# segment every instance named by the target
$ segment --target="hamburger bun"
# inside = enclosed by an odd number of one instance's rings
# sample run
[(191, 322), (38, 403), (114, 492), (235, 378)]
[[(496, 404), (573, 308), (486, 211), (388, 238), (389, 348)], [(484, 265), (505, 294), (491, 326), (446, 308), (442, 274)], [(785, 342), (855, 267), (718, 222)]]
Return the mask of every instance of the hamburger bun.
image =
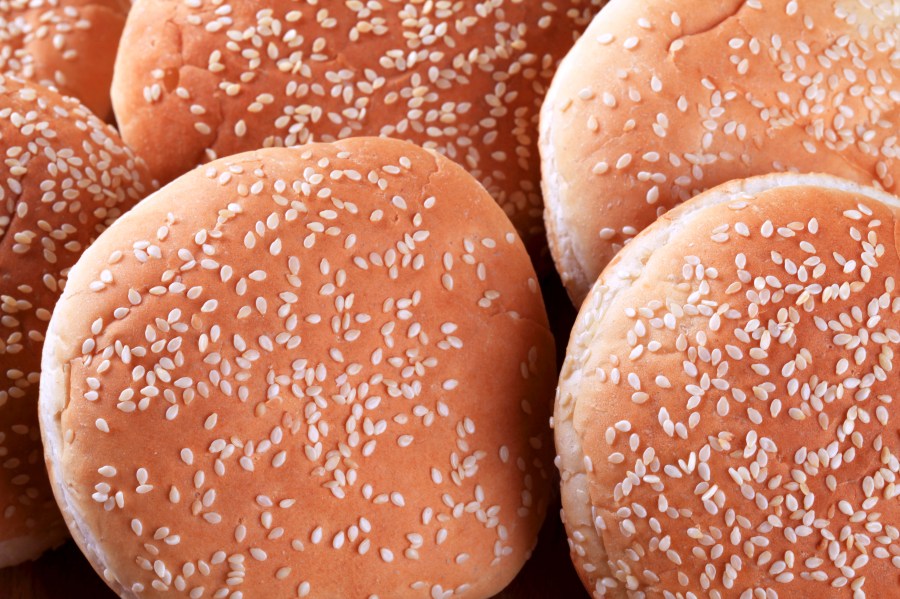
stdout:
[(110, 92), (114, 61), (119, 40), (130, 5), (130, 0), (11, 0), (0, 5), (0, 73), (32, 81), (58, 89), (62, 94), (76, 97), (98, 116), (108, 120), (112, 116)]
[(44, 354), (40, 412), (48, 466), (57, 498), (74, 537), (95, 568), (121, 597), (295, 597), (491, 596), (509, 583), (528, 556), (544, 516), (552, 475), (552, 440), (547, 426), (555, 377), (553, 342), (532, 265), (509, 220), (474, 179), (450, 160), (405, 142), (375, 138), (356, 138), (333, 143), (261, 150), (216, 160), (188, 173), (145, 200), (102, 235), (77, 264), (51, 322)]
[(364, 135), (402, 138), (440, 152), (464, 167), (490, 191), (517, 228), (534, 256), (545, 253), (537, 144), (539, 108), (558, 62), (605, 0), (562, 0), (552, 3), (493, 0), (487, 3), (457, 2), (358, 2), (298, 3), (291, 0), (276, 0), (265, 3), (235, 2), (215, 7), (202, 3), (137, 0), (129, 16), (115, 70), (112, 101), (125, 141), (147, 160), (155, 177), (166, 182), (207, 160), (261, 147), (286, 146)]
[(893, 366), (894, 349), (900, 341), (900, 304), (895, 287), (900, 268), (895, 222), (900, 214), (900, 197), (830, 176), (785, 174), (737, 180), (703, 193), (666, 214), (628, 244), (606, 268), (581, 307), (563, 365), (553, 421), (561, 480), (562, 500), (572, 557), (586, 587), (594, 597), (687, 596), (753, 598), (895, 596), (900, 567), (898, 552), (898, 407), (892, 400), (900, 388)]
[(5, 158), (0, 170), (0, 465), (0, 568), (35, 558), (47, 549), (62, 542), (67, 534), (50, 490), (43, 461), (37, 417), (41, 349), (50, 313), (64, 286), (70, 267), (100, 232), (151, 189), (145, 165), (126, 149), (116, 132), (74, 99), (64, 98), (51, 89), (0, 75), (0, 150)]
[(900, 108), (900, 12), (896, 1), (818, 0), (724, 0), (710, 3), (691, 0), (613, 0), (595, 19), (561, 64), (542, 110), (540, 143), (549, 245), (558, 269), (573, 301), (580, 304), (601, 271), (623, 245), (662, 213), (702, 191), (733, 179), (784, 171), (827, 173), (900, 194), (900, 150), (897, 125)]

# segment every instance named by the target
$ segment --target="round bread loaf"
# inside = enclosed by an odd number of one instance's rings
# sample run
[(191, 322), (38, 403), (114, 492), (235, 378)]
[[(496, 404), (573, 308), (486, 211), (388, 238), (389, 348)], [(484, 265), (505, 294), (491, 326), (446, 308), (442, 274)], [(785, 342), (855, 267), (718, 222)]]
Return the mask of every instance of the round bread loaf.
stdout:
[(517, 227), (533, 255), (545, 253), (537, 144), (539, 107), (558, 62), (605, 0), (560, 0), (556, 3), (501, 0), (486, 2), (300, 2), (277, 0), (268, 3), (236, 2), (137, 0), (128, 20), (113, 82), (113, 102), (124, 140), (148, 161), (154, 176), (165, 182), (207, 160), (261, 147), (292, 145), (364, 135), (379, 135), (405, 139), (442, 153), (465, 167), (491, 193)]
[(76, 97), (101, 118), (112, 117), (110, 89), (116, 52), (130, 4), (130, 0), (11, 0), (0, 4), (0, 73), (17, 77), (55, 87), (63, 94)]
[(0, 465), (0, 568), (37, 557), (44, 550), (60, 542), (67, 534), (49, 487), (43, 461), (37, 417), (38, 390), (41, 347), (52, 308), (61, 293), (70, 267), (101, 231), (148, 192), (148, 176), (145, 165), (126, 149), (114, 130), (73, 99), (60, 97), (55, 91), (0, 75), (0, 150), (5, 158), (0, 168)]
[(779, 174), (731, 182), (703, 193), (662, 217), (626, 246), (606, 268), (581, 308), (562, 370), (553, 423), (562, 479), (563, 510), (574, 563), (594, 597), (685, 596), (756, 598), (894, 596), (900, 570), (897, 545), (900, 510), (896, 477), (900, 472), (899, 413), (893, 398), (900, 388), (892, 363), (900, 340), (900, 304), (895, 283), (900, 270), (895, 222), (900, 214), (900, 198), (832, 176)]
[(101, 236), (76, 265), (50, 325), (44, 355), (40, 417), (54, 490), (74, 537), (92, 563), (121, 596), (254, 597), (490, 596), (508, 584), (528, 556), (544, 516), (552, 473), (552, 440), (548, 426), (555, 380), (554, 347), (533, 267), (509, 220), (474, 179), (448, 159), (402, 141), (356, 138), (333, 143), (261, 150), (216, 160), (185, 175), (144, 201)]
[(689, 0), (613, 0), (596, 18), (560, 66), (543, 107), (540, 142), (547, 227), (551, 252), (572, 300), (580, 304), (601, 271), (623, 245), (666, 210), (702, 191), (733, 179), (784, 171), (824, 172), (896, 193), (900, 192), (900, 148), (897, 123), (900, 106), (900, 14), (896, 0), (724, 0), (712, 3)]

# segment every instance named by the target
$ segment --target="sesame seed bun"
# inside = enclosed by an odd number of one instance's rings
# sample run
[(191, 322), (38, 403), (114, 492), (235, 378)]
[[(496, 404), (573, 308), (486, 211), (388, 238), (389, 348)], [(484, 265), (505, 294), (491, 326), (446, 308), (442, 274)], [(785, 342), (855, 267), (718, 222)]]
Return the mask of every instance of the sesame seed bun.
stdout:
[(165, 182), (212, 158), (270, 146), (285, 146), (364, 135), (405, 139), (441, 153), (462, 165), (487, 188), (516, 226), (533, 255), (546, 254), (537, 145), (539, 108), (558, 62), (605, 0), (559, 0), (555, 3), (496, 0), (486, 3), (458, 2), (358, 2), (302, 3), (280, 0), (265, 3), (233, 2), (214, 8), (206, 3), (137, 0), (129, 16), (112, 86), (115, 111), (125, 140), (147, 159), (155, 176)]
[(474, 179), (450, 160), (402, 141), (356, 138), (333, 143), (261, 150), (218, 160), (188, 173), (147, 199), (108, 230), (77, 264), (52, 319), (45, 348), (40, 411), (50, 479), (74, 537), (96, 569), (121, 596), (214, 596), (226, 589), (246, 596), (400, 597), (407, 596), (489, 597), (510, 582), (530, 552), (545, 513), (551, 477), (552, 440), (547, 425), (555, 380), (554, 347), (533, 267), (509, 220)]
[(573, 301), (580, 304), (601, 271), (623, 245), (665, 211), (704, 190), (733, 179), (784, 171), (827, 173), (900, 194), (900, 165), (897, 140), (897, 114), (900, 109), (900, 16), (896, 0), (727, 0), (709, 3), (692, 0), (613, 0), (595, 19), (561, 64), (542, 110), (540, 147), (549, 244), (557, 267)]
[(110, 89), (116, 52), (130, 4), (129, 0), (13, 0), (0, 5), (0, 73), (54, 87), (64, 94), (76, 97), (101, 118), (107, 119), (112, 116)]
[(0, 464), (0, 568), (38, 557), (44, 550), (60, 543), (67, 535), (51, 492), (43, 464), (36, 410), (42, 344), (52, 308), (61, 293), (70, 268), (81, 253), (113, 220), (143, 197), (149, 186), (146, 167), (125, 148), (114, 130), (73, 99), (63, 97), (48, 88), (0, 76), (0, 150), (5, 158), (0, 171)]
[(562, 369), (553, 422), (561, 477), (563, 509), (572, 557), (587, 589), (596, 597), (607, 596), (809, 597), (892, 596), (900, 567), (895, 546), (900, 519), (895, 478), (900, 470), (893, 352), (900, 339), (895, 277), (900, 271), (895, 222), (900, 213), (900, 198), (827, 175), (778, 174), (731, 182), (704, 193), (668, 213), (629, 243), (604, 271), (581, 308)]

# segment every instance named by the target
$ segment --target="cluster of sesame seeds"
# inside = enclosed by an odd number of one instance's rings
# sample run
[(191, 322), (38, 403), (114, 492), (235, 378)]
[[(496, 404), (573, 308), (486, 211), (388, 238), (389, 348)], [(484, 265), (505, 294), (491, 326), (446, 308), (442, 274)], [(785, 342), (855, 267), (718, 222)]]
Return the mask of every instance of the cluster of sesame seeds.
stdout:
[[(464, 595), (498, 574), (474, 578), (473, 567), (499, 571), (523, 560), (541, 521), (550, 482), (545, 425), (552, 380), (552, 345), (539, 294), (527, 256), (510, 224), (471, 181), (471, 190), (457, 191), (440, 182), (450, 163), (407, 144), (392, 142), (378, 159), (364, 141), (260, 152), (214, 162), (186, 176), (205, 203), (183, 208), (180, 198), (154, 197), (125, 219), (141, 219), (141, 207), (169, 200), (169, 216), (146, 224), (144, 239), (128, 238), (107, 246), (92, 275), (71, 283), (96, 298), (72, 371), (71, 403), (62, 415), (66, 468), (75, 485), (77, 510), (90, 530), (97, 525), (110, 532), (92, 553), (110, 570), (110, 580), (138, 594), (152, 590), (190, 597), (241, 598), (265, 590), (273, 596), (332, 596), (419, 591), (439, 598)], [(488, 358), (498, 392), (486, 394), (478, 373)], [(153, 440), (154, 452), (134, 451), (126, 440), (137, 434)], [(473, 219), (463, 231), (451, 226), (461, 203)], [(510, 339), (484, 340), (487, 323)], [(456, 281), (451, 292), (442, 282), (444, 274)]]
[[(893, 358), (900, 343), (900, 305), (895, 278), (900, 269), (893, 227), (897, 211), (869, 199), (838, 192), (808, 192), (790, 206), (786, 197), (734, 201), (707, 210), (696, 225), (677, 233), (639, 271), (618, 273), (624, 280), (653, 279), (654, 285), (618, 292), (602, 321), (584, 317), (569, 356), (581, 362), (582, 380), (561, 383), (560, 399), (594, 414), (593, 420), (574, 421), (584, 445), (583, 470), (591, 480), (593, 530), (570, 530), (570, 547), (591, 581), (594, 597), (625, 592), (640, 598), (652, 587), (667, 596), (758, 597), (834, 595), (864, 597), (869, 589), (879, 597), (900, 572), (899, 448), (893, 396), (896, 392)], [(591, 535), (602, 540), (608, 554), (606, 563), (593, 563), (585, 547)]]
[[(128, 0), (91, 0), (87, 2), (76, 0), (4, 0), (0, 5), (0, 73), (54, 87), (64, 94), (82, 98), (88, 107), (102, 117), (106, 117), (111, 105), (107, 93), (97, 94), (93, 88), (98, 87), (102, 89), (109, 85), (114, 57), (108, 51), (109, 41), (103, 41), (94, 47), (98, 40), (113, 40), (113, 50), (127, 13)], [(88, 70), (101, 80), (85, 85), (82, 70)], [(99, 16), (101, 22), (95, 23), (92, 19)]]
[[(661, 7), (656, 2), (621, 5), (599, 16), (572, 50), (570, 66), (564, 66), (553, 86), (545, 114), (548, 143), (554, 148), (552, 166), (570, 186), (556, 191), (567, 196), (550, 206), (558, 228), (578, 238), (573, 246), (555, 248), (564, 279), (575, 297), (582, 298), (605, 265), (625, 243), (667, 210), (702, 191), (732, 179), (788, 170), (829, 173), (895, 192), (900, 188), (900, 145), (895, 114), (900, 104), (900, 21), (895, 0), (852, 2), (808, 0), (750, 0), (719, 5), (711, 15), (697, 16), (695, 3), (685, 0)], [(567, 155), (570, 147), (588, 150)]]
[[(199, 157), (210, 159), (262, 146), (285, 146), (364, 135), (379, 135), (408, 140), (440, 152), (463, 166), (492, 193), (530, 245), (544, 248), (536, 143), (539, 108), (558, 61), (604, 2), (600, 0), (558, 0), (531, 4), (505, 0), (469, 3), (446, 0), (406, 2), (277, 2), (272, 8), (220, 0), (193, 0), (167, 6), (171, 19), (154, 12), (152, 34), (176, 24), (195, 51), (184, 50), (179, 62), (138, 73), (130, 87), (116, 92), (133, 96), (126, 111), (117, 111), (126, 139), (159, 167), (157, 175), (168, 179), (190, 168)], [(183, 114), (178, 135), (191, 140), (184, 157), (175, 157), (155, 144), (143, 148), (146, 129), (153, 128), (161, 111)], [(203, 85), (171, 85), (171, 71), (188, 67), (204, 69)], [(125, 38), (122, 51), (127, 69), (129, 52), (143, 51), (145, 41)], [(162, 46), (161, 53), (182, 51)]]
[(0, 168), (0, 237), (3, 249), (0, 260), (0, 467), (0, 541), (62, 526), (49, 486), (44, 468), (36, 410), (42, 344), (52, 308), (61, 293), (70, 267), (102, 230), (143, 196), (148, 186), (146, 172), (113, 131), (74, 100), (66, 100), (50, 90), (0, 77), (0, 136), (3, 140), (3, 162)]

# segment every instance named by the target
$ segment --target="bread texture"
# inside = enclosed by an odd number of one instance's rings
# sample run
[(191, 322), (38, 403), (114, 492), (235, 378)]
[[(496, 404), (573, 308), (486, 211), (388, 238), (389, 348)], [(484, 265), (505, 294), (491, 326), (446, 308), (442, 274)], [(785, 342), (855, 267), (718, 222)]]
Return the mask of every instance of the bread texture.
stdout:
[(436, 150), (465, 167), (490, 192), (516, 226), (534, 256), (546, 253), (537, 146), (539, 109), (557, 64), (605, 0), (559, 0), (553, 3), (494, 0), (484, 3), (456, 2), (367, 2), (298, 3), (288, 0), (259, 3), (137, 0), (130, 14), (117, 62), (113, 88), (114, 109), (125, 140), (147, 159), (155, 176), (165, 182), (210, 159), (261, 147), (293, 145), (362, 135), (395, 137)]
[(573, 301), (579, 305), (604, 267), (621, 247), (666, 211), (702, 191), (733, 179), (778, 172), (823, 172), (896, 193), (900, 192), (900, 166), (897, 134), (900, 105), (900, 14), (894, 0), (727, 0), (712, 2), (685, 0), (613, 1), (598, 15), (561, 64), (542, 109), (540, 142), (548, 240), (556, 265)]
[(152, 189), (146, 167), (123, 144), (116, 132), (76, 101), (38, 85), (0, 76), (0, 149), (5, 157), (0, 170), (0, 464), (0, 568), (33, 558), (66, 538), (66, 532), (47, 481), (36, 411), (42, 345), (50, 314), (65, 284), (70, 267), (101, 231)]
[(564, 516), (574, 563), (593, 597), (657, 597), (690, 594), (713, 597), (891, 596), (899, 573), (894, 541), (900, 517), (894, 480), (898, 471), (897, 379), (892, 375), (894, 350), (900, 340), (896, 278), (900, 270), (895, 223), (900, 210), (900, 198), (827, 175), (778, 174), (731, 182), (699, 195), (666, 214), (629, 243), (605, 269), (581, 308), (563, 364), (553, 422), (560, 471)]
[(117, 47), (130, 5), (130, 0), (11, 0), (0, 4), (0, 73), (32, 81), (58, 89), (62, 94), (76, 97), (102, 119), (112, 118), (110, 90)]
[(260, 150), (217, 160), (184, 175), (141, 203), (106, 232), (81, 258), (53, 315), (44, 352), (40, 410), (48, 469), (72, 534), (96, 569), (122, 597), (216, 596), (238, 591), (247, 597), (491, 596), (512, 580), (530, 552), (544, 516), (552, 478), (552, 440), (548, 426), (555, 378), (554, 346), (532, 265), (510, 222), (473, 177), (446, 158), (401, 141), (357, 137), (333, 143)]

